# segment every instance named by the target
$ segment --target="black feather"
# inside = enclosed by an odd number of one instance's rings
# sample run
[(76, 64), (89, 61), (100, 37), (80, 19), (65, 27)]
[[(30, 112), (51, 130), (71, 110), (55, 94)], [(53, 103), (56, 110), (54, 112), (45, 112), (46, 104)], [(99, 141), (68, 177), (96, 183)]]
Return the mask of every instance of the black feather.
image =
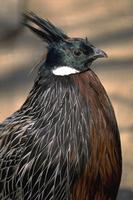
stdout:
[[(69, 38), (63, 31), (55, 26), (50, 22), (47, 20), (45, 20), (37, 16), (33, 13), (32, 12), (28, 12), (24, 14), (24, 24), (28, 27), (40, 37), (44, 40), (49, 43), (54, 42), (59, 42), (61, 40), (65, 40)], [(31, 24), (32, 22), (33, 24), (33, 25)]]

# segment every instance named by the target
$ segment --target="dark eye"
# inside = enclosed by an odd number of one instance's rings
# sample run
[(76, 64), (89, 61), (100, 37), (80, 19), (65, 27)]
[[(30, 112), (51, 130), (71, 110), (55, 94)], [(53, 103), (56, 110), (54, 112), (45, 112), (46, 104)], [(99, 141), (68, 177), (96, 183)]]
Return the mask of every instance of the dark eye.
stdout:
[(81, 55), (83, 53), (80, 49), (77, 49), (73, 50), (73, 52), (74, 56), (78, 56), (77, 57)]

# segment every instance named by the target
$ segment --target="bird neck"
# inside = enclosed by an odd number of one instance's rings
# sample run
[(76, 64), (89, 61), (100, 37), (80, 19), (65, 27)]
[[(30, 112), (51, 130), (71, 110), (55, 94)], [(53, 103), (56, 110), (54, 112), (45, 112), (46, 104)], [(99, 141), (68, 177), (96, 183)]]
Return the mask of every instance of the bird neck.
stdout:
[(66, 94), (67, 93), (71, 93), (72, 85), (72, 81), (70, 76), (57, 76), (51, 73), (47, 72), (41, 76), (40, 73), (36, 80), (31, 91), (30, 91), (29, 95), (26, 100), (21, 109), (24, 113), (25, 115), (29, 115), (33, 117), (39, 118), (43, 116), (48, 110), (51, 111), (55, 102), (57, 107), (63, 104), (63, 99)]

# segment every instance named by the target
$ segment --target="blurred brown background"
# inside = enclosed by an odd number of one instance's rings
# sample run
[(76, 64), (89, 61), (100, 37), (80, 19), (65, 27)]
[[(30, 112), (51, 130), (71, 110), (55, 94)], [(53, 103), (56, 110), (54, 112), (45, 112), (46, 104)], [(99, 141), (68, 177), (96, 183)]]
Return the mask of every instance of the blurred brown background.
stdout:
[(117, 118), (121, 134), (123, 157), (123, 175), (118, 200), (133, 200), (133, 150), (132, 146), (133, 140), (133, 0), (113, 0), (109, 1), (103, 0), (51, 0), (5, 0), (7, 1), (0, 0), (0, 122), (17, 109), (18, 109), (25, 99), (33, 83), (34, 75), (31, 71), (39, 60), (40, 57), (46, 53), (45, 46), (35, 35), (21, 25), (22, 18), (21, 13), (25, 10), (31, 10), (42, 17), (47, 18), (59, 26), (61, 26), (70, 36), (83, 37), (87, 36), (90, 41), (98, 47), (101, 48), (107, 52), (109, 57), (107, 60), (101, 60), (96, 62), (93, 66), (94, 70), (98, 75), (107, 91), (113, 103)]

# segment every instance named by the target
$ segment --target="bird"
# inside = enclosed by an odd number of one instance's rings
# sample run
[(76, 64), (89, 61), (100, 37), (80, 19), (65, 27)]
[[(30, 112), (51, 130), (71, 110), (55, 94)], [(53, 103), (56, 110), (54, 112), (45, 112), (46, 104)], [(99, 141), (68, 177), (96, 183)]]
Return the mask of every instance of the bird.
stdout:
[(115, 200), (118, 192), (121, 179), (122, 169), (122, 160), (120, 136), (115, 114), (110, 100), (105, 90), (98, 77), (92, 69), (91, 64), (98, 58), (107, 58), (107, 53), (91, 44), (87, 38), (70, 37), (63, 31), (48, 20), (42, 18), (31, 12), (27, 11), (24, 15), (24, 22), (26, 27), (30, 28), (47, 46), (47, 54), (45, 59), (43, 58), (37, 67), (38, 71), (32, 88), (22, 107), (3, 121), (0, 126), (0, 199), (3, 200)]

